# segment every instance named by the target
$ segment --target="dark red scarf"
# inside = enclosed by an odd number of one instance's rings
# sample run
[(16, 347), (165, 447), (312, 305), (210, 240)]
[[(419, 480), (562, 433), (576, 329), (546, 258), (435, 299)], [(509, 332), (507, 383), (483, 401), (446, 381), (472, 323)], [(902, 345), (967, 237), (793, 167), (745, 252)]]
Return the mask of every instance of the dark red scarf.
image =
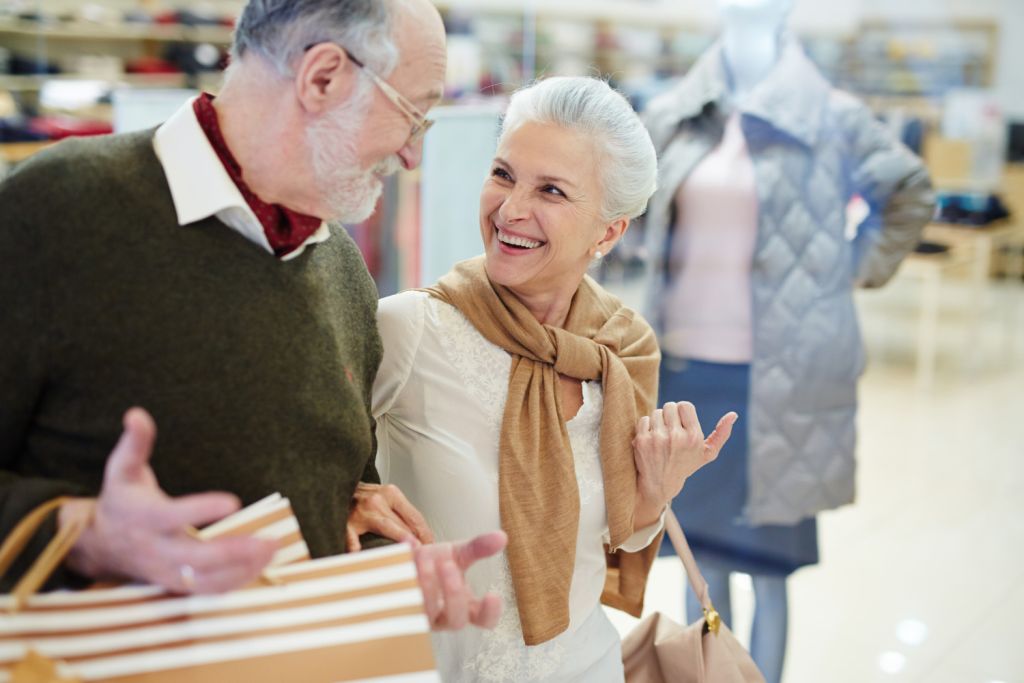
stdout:
[(298, 213), (280, 205), (266, 203), (251, 191), (243, 179), (241, 168), (229, 149), (223, 136), (213, 102), (213, 96), (204, 93), (194, 101), (194, 109), (198, 122), (218, 156), (228, 174), (253, 212), (260, 222), (269, 243), (277, 257), (282, 257), (295, 250), (320, 228), (322, 221), (318, 218)]

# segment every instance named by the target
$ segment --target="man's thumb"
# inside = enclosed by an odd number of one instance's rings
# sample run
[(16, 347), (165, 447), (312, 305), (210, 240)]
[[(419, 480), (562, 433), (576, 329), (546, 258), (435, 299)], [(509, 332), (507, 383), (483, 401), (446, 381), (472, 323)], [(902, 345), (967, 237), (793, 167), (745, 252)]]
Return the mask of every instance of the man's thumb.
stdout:
[(136, 407), (128, 410), (125, 414), (123, 420), (124, 431), (108, 459), (105, 476), (105, 482), (115, 481), (120, 482), (130, 481), (140, 477), (148, 463), (156, 435), (156, 426), (154, 420), (144, 409)]

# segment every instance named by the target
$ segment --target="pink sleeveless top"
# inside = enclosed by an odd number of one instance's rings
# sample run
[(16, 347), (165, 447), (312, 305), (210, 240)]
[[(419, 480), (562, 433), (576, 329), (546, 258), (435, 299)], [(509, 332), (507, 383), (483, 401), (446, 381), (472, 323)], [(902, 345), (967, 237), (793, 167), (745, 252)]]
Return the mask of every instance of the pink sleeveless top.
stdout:
[(753, 354), (751, 272), (758, 222), (758, 203), (754, 168), (740, 124), (739, 113), (733, 113), (728, 119), (722, 141), (695, 168), (676, 194), (676, 220), (669, 263), (670, 280), (662, 305), (663, 334), (662, 349), (666, 355), (722, 363), (750, 363)]

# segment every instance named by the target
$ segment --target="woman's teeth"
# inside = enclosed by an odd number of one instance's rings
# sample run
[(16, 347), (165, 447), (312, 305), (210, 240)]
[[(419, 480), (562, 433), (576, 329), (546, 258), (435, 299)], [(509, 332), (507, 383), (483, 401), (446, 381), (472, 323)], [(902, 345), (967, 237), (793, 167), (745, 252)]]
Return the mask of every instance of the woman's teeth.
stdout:
[(503, 243), (509, 245), (527, 249), (533, 249), (542, 245), (543, 242), (534, 241), (521, 237), (510, 235), (504, 232), (499, 228), (497, 231), (498, 239)]

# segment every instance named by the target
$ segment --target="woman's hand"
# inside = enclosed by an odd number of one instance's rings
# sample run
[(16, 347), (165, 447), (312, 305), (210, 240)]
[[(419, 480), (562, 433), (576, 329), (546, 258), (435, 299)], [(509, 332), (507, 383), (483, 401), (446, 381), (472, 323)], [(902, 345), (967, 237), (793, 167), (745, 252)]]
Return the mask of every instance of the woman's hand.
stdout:
[(408, 500), (398, 487), (393, 485), (383, 485), (360, 482), (355, 491), (347, 522), (347, 551), (352, 552), (360, 550), (359, 536), (365, 533), (374, 533), (395, 541), (401, 541), (410, 535), (423, 544), (434, 544), (434, 536), (422, 514)]
[(688, 402), (669, 402), (651, 415), (640, 418), (633, 443), (637, 477), (637, 501), (634, 527), (640, 529), (654, 523), (660, 516), (662, 511), (681, 490), (687, 478), (704, 465), (715, 460), (729, 437), (738, 415), (733, 411), (721, 418), (712, 434), (705, 439), (693, 404)]

